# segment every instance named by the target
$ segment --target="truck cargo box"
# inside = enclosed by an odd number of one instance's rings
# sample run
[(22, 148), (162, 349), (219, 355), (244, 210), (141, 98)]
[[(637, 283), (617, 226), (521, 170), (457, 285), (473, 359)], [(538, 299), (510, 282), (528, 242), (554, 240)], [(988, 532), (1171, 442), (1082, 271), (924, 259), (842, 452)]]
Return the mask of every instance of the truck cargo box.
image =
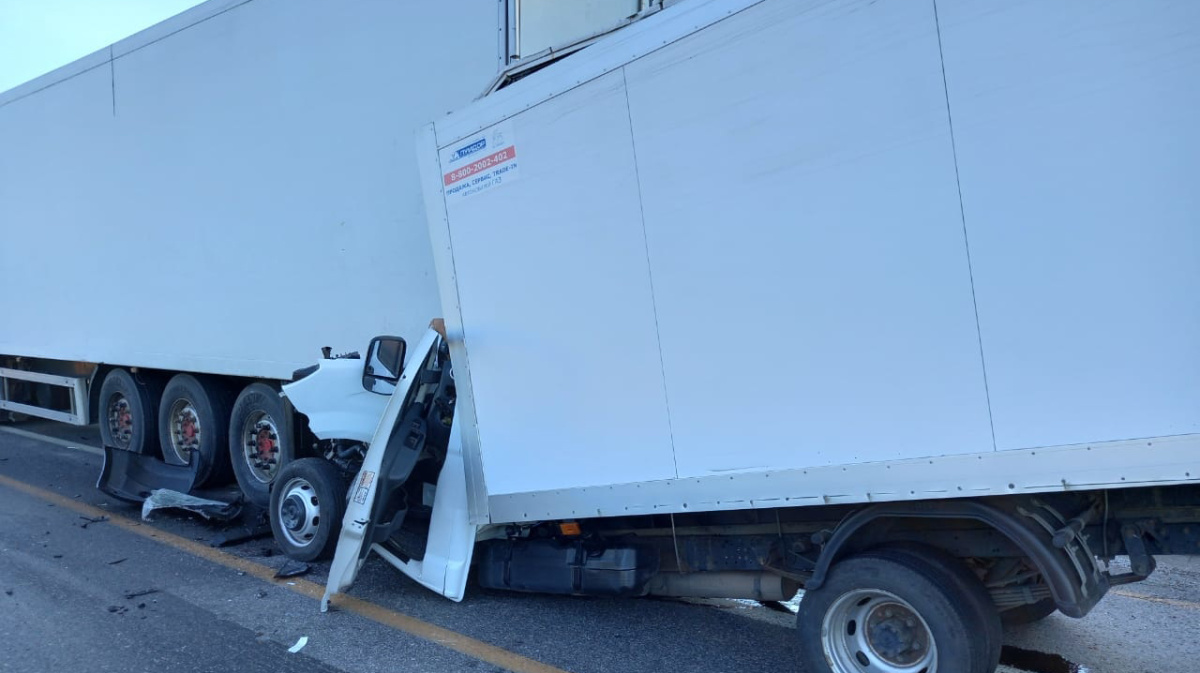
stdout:
[(425, 191), (459, 386), (472, 397), (464, 440), (476, 520), (507, 521), (1051, 491), (1194, 480), (1200, 444), (1200, 219), (1200, 132), (1190, 113), (1200, 105), (1194, 41), (1200, 14), (1192, 4), (1104, 3), (1079, 14), (1056, 5), (942, 0), (937, 3), (697, 0), (672, 7), (430, 126), (422, 139)]

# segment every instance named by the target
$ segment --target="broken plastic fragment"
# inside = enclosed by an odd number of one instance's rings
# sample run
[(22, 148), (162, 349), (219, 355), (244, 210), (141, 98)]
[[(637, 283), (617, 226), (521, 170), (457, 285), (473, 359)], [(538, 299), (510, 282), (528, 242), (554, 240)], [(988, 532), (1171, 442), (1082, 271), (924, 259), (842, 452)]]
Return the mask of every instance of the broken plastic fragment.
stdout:
[(297, 642), (291, 647), (288, 650), (289, 653), (296, 653), (300, 651), (304, 647), (305, 647), (308, 641), (308, 636), (301, 636)]
[(197, 513), (207, 519), (225, 521), (235, 518), (241, 512), (241, 504), (237, 502), (229, 503), (196, 497), (183, 493), (166, 489), (156, 489), (143, 501), (142, 514), (142, 520), (149, 520), (149, 514), (153, 511), (159, 509), (181, 509)]

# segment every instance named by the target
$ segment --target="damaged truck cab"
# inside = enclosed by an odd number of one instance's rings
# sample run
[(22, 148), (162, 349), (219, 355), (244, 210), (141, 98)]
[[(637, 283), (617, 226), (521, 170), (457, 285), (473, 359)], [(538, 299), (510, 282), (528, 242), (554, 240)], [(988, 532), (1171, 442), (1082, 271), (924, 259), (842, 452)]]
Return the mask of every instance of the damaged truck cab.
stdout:
[[(401, 367), (407, 347), (402, 338), (378, 338), (373, 341), (364, 364), (327, 359), (307, 377), (284, 387), (284, 392), (300, 412), (308, 414), (310, 429), (326, 447), (326, 456), (341, 456), (342, 462), (312, 458), (295, 461), (281, 470), (280, 489), (272, 493), (270, 515), (275, 538), (294, 557), (310, 561), (337, 549), (321, 609), (326, 609), (330, 595), (348, 589), (369, 552), (374, 551), (421, 584), (456, 601), (462, 599), (475, 538), (475, 526), (468, 521), (461, 447), (453, 426), (456, 394), (448, 347), (440, 334), (432, 328), (416, 347), (406, 366)], [(314, 481), (303, 480), (300, 475), (314, 475)]]

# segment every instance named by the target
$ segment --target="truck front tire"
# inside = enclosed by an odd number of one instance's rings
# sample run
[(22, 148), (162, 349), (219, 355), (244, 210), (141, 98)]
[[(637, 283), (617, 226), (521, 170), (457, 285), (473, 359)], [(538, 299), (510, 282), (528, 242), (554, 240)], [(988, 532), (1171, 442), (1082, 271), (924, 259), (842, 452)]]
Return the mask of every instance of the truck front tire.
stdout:
[(165, 463), (176, 465), (191, 465), (195, 468), (197, 486), (217, 483), (228, 478), (230, 461), (225, 443), (228, 439), (229, 406), (226, 391), (210, 379), (198, 378), (188, 374), (179, 374), (171, 378), (164, 390), (158, 412), (158, 433)]
[(278, 390), (264, 383), (252, 383), (243, 390), (234, 403), (229, 422), (229, 441), (230, 459), (237, 482), (249, 502), (264, 508), (269, 506), (271, 485), (281, 468), (294, 458), (289, 415)]
[(824, 585), (805, 593), (796, 616), (803, 670), (819, 673), (866, 673), (883, 670), (905, 673), (992, 673), (996, 668), (999, 649), (993, 639), (999, 618), (994, 609), (986, 615), (978, 609), (976, 600), (955, 577), (957, 571), (941, 569), (918, 555), (882, 550), (851, 557), (833, 566)]
[(301, 561), (311, 561), (329, 557), (335, 549), (346, 505), (349, 481), (336, 466), (321, 458), (302, 458), (289, 463), (278, 472), (270, 500), (270, 521), (274, 538), (288, 557)]
[(139, 383), (127, 369), (113, 367), (106, 375), (101, 385), (98, 408), (101, 439), (105, 446), (144, 455), (156, 453), (158, 400), (161, 389), (155, 378), (145, 378)]

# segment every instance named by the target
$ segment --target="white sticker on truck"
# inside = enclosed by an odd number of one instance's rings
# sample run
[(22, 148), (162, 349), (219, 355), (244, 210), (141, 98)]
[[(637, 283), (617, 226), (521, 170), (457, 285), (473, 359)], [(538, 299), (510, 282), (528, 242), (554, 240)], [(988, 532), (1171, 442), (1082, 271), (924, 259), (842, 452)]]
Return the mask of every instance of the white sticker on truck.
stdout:
[(510, 123), (505, 122), (441, 150), (441, 164), (444, 170), (443, 187), (448, 206), (456, 202), (495, 187), (514, 181), (519, 175), (516, 143)]

